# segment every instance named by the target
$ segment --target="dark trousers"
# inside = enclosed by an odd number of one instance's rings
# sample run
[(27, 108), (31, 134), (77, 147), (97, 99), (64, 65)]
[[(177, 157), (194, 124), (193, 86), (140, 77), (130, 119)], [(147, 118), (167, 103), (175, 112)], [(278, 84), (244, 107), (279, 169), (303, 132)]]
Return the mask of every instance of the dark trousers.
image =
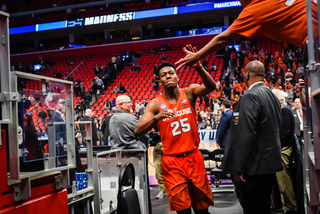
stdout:
[(281, 193), (280, 193), (277, 179), (275, 179), (272, 192), (272, 197), (273, 203), (271, 204), (274, 208), (275, 209), (281, 209), (283, 208), (283, 204), (281, 198)]
[(272, 189), (275, 178), (275, 173), (272, 174), (260, 175), (247, 176), (249, 175), (243, 175), (246, 182), (239, 184), (240, 188), (242, 200), (242, 204), (244, 212), (244, 214), (270, 214), (271, 212), (270, 204), (271, 196)]

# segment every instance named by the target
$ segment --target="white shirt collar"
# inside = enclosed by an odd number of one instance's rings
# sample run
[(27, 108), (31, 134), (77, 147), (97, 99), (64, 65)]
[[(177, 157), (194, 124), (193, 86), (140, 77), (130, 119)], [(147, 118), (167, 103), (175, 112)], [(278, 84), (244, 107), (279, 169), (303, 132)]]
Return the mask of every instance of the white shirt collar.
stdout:
[(224, 112), (224, 113), (229, 110), (231, 109), (229, 108), (227, 108)]
[(59, 114), (60, 114), (64, 121), (65, 121), (65, 117), (63, 113), (58, 110), (55, 111)]
[(260, 82), (257, 82), (251, 85), (248, 90), (249, 90), (255, 85), (259, 84), (260, 83), (265, 83), (262, 81), (258, 81)]

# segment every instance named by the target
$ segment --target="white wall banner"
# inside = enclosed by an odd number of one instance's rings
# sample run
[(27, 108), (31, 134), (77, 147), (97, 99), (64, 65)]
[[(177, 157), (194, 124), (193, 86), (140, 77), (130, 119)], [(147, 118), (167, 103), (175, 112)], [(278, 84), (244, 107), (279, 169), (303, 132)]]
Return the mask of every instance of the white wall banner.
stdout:
[(200, 139), (200, 143), (211, 143), (216, 142), (216, 136), (217, 130), (215, 129), (211, 130), (198, 130)]

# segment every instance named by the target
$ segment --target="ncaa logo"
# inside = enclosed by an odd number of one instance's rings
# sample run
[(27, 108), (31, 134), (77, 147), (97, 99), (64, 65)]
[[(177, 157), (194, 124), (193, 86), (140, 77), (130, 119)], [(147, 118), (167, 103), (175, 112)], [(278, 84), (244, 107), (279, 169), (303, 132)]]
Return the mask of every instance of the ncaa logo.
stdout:
[(161, 107), (161, 109), (166, 109), (166, 104), (163, 104), (159, 107)]

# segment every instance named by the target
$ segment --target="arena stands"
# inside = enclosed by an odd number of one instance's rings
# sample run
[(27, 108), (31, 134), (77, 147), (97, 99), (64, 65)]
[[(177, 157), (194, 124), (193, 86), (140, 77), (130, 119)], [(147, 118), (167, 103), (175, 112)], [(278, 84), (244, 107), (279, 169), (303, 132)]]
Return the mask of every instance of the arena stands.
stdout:
[[(155, 53), (151, 53), (149, 48), (131, 50), (141, 52), (142, 56), (135, 62), (141, 69), (141, 71), (131, 71), (132, 64), (127, 64), (119, 75), (112, 81), (111, 85), (106, 87), (102, 94), (100, 94), (95, 102), (91, 103), (90, 107), (95, 114), (104, 118), (107, 112), (104, 106), (107, 100), (111, 100), (118, 95), (113, 94), (113, 90), (115, 86), (120, 87), (121, 82), (127, 91), (125, 94), (129, 92), (134, 104), (136, 100), (145, 100), (148, 102), (162, 93), (162, 88), (158, 91), (154, 90), (152, 80), (154, 76), (154, 68), (155, 64), (160, 64), (165, 61), (175, 62), (184, 55), (182, 45), (173, 45), (170, 51), (159, 51)], [(37, 71), (40, 75), (52, 76), (56, 71), (60, 72), (61, 78), (67, 77), (72, 72), (73, 82), (79, 78), (84, 85), (86, 91), (91, 90), (91, 84), (96, 75), (93, 68), (96, 64), (100, 66), (105, 67), (110, 61), (113, 56), (121, 55), (123, 53), (108, 51), (107, 53), (99, 54), (68, 57), (61, 58), (58, 53), (52, 60), (55, 64), (46, 70), (41, 70)], [(208, 62), (208, 68), (209, 72), (214, 79), (222, 84), (219, 90), (212, 92), (208, 97), (212, 99), (222, 99), (224, 87), (228, 88), (225, 84), (225, 80), (223, 68), (223, 55), (217, 56), (213, 54), (206, 58)], [(259, 60), (264, 54), (263, 50), (274, 56), (276, 52), (281, 58), (282, 54), (281, 43), (276, 42), (261, 35), (256, 35), (256, 48), (259, 52), (258, 56)], [(178, 72), (179, 80), (179, 87), (184, 88), (194, 83), (197, 84), (201, 83), (201, 79), (193, 69), (182, 72)], [(27, 89), (41, 90), (41, 82), (33, 81), (29, 81), (25, 83)], [(202, 109), (206, 112), (206, 104), (198, 100), (196, 107)], [(34, 117), (36, 126), (42, 128), (46, 125), (41, 123), (38, 118)], [(74, 107), (81, 101), (81, 96), (74, 96)], [(32, 63), (31, 59), (20, 62), (25, 65)], [(198, 50), (203, 47), (204, 44), (195, 44)], [(32, 114), (38, 115), (40, 110), (34, 109)], [(216, 65), (216, 69), (211, 71), (212, 62)], [(246, 51), (250, 56), (252, 46)], [(54, 103), (50, 103), (49, 106), (54, 108)], [(117, 50), (115, 43), (113, 50)], [(160, 59), (164, 56), (168, 59)], [(60, 85), (60, 91), (64, 90)], [(244, 82), (240, 82), (242, 87)], [(15, 63), (15, 67), (19, 66)], [(246, 43), (248, 40), (242, 42)]]
[[(142, 51), (142, 56), (137, 63), (142, 69), (142, 71), (132, 72), (130, 70), (131, 66), (125, 66), (125, 68), (109, 87), (108, 87), (97, 101), (91, 108), (96, 115), (104, 116), (106, 110), (103, 106), (108, 98), (110, 99), (114, 96), (113, 89), (117, 84), (118, 88), (122, 82), (134, 100), (146, 99), (147, 102), (159, 95), (162, 91), (154, 91), (152, 82), (153, 76), (153, 70), (155, 63), (159, 64), (163, 61), (159, 57), (163, 55), (168, 55), (168, 61), (174, 62), (183, 55), (182, 46), (178, 46), (173, 48), (172, 51), (167, 51), (159, 52), (152, 56), (147, 49)], [(84, 85), (86, 90), (91, 89), (91, 83), (95, 75), (93, 69), (95, 64), (103, 65), (103, 66), (107, 65), (113, 55), (118, 53), (109, 53), (107, 54), (103, 54), (92, 56), (73, 74), (73, 78), (75, 81), (78, 77)], [(56, 63), (46, 71), (42, 72), (41, 69), (37, 71), (39, 74), (47, 76), (52, 76), (55, 71), (60, 73), (61, 77), (65, 77), (73, 71), (81, 62), (85, 60), (87, 56), (81, 56), (79, 57), (74, 57), (50, 59)], [(180, 79), (179, 83), (180, 87), (186, 87), (190, 84), (195, 83), (200, 83), (201, 81), (200, 77), (196, 74), (193, 69), (189, 72), (178, 73)], [(209, 59), (209, 65), (214, 61), (217, 66), (217, 71), (209, 73), (216, 79), (220, 79), (221, 77), (223, 63), (221, 58), (215, 58), (213, 54)], [(26, 89), (41, 90), (41, 82), (35, 81), (26, 81)], [(74, 106), (81, 100), (80, 97), (74, 97)], [(34, 121), (36, 125), (43, 126), (38, 120)], [(67, 65), (70, 61), (74, 62), (74, 65)], [(34, 110), (33, 115), (38, 114), (37, 110)], [(21, 62), (25, 65), (32, 62)], [(202, 44), (196, 46), (199, 48), (204, 45)], [(52, 102), (50, 105), (54, 107)]]

